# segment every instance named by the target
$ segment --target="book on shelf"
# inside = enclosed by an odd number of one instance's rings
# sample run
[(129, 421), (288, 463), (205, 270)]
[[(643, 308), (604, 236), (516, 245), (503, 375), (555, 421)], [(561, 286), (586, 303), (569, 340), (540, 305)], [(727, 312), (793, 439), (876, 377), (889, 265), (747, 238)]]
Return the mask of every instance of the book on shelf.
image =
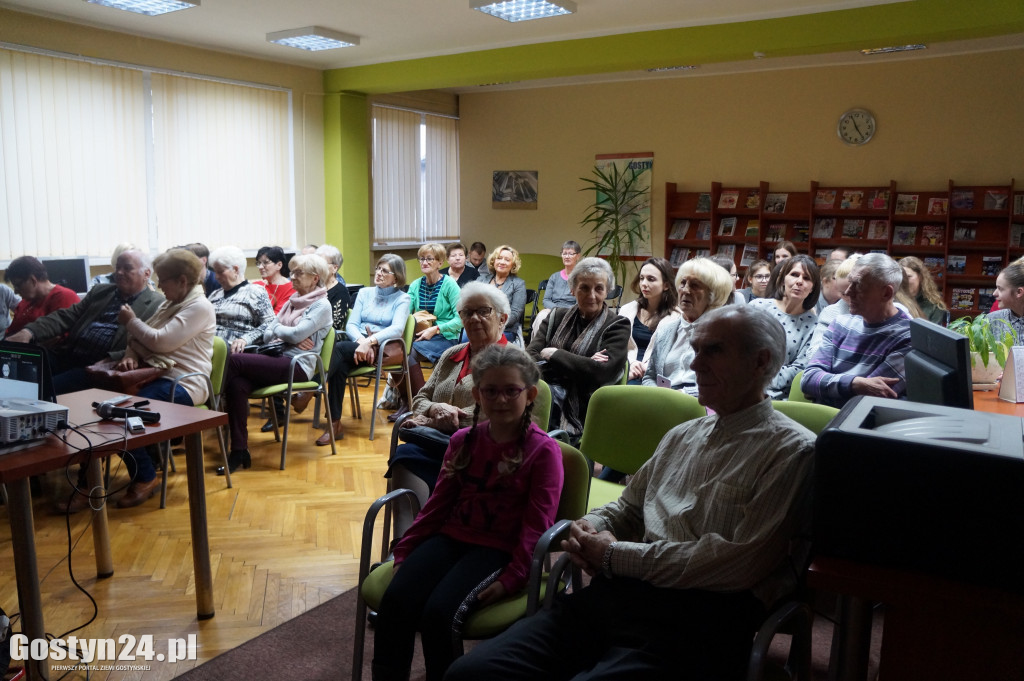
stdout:
[(709, 240), (711, 235), (711, 220), (701, 220), (698, 224), (696, 235), (697, 240)]
[(983, 206), (985, 210), (1005, 210), (1007, 206), (1009, 198), (1009, 194), (1007, 189), (988, 189), (985, 193)]
[(1024, 224), (1018, 223), (1012, 223), (1011, 228), (1010, 247), (1024, 247)]
[(836, 224), (836, 219), (832, 218), (815, 218), (813, 237), (817, 239), (827, 239), (832, 237)]
[(948, 212), (948, 198), (938, 198), (934, 197), (928, 199), (927, 215), (932, 216), (945, 216)]
[(888, 238), (888, 220), (880, 219), (870, 220), (868, 224), (867, 239), (879, 240)]
[(735, 258), (735, 250), (736, 248), (735, 244), (720, 244), (718, 248), (717, 255), (723, 255), (733, 259)]
[(923, 263), (925, 267), (931, 274), (934, 279), (939, 280), (944, 276), (945, 270), (945, 258), (941, 256), (928, 256), (923, 259)]
[(952, 190), (950, 197), (950, 202), (953, 208), (959, 210), (972, 210), (974, 207), (974, 194), (973, 190)]
[(829, 260), (833, 248), (820, 248), (815, 251), (814, 258), (819, 266), (823, 264)]
[(786, 223), (769, 223), (765, 235), (765, 242), (776, 242), (781, 241), (784, 239), (786, 228)]
[(866, 221), (863, 219), (844, 219), (843, 223), (842, 234), (842, 238), (859, 238), (863, 236)]
[(913, 245), (916, 237), (916, 225), (898, 225), (894, 227), (893, 240), (893, 245)]
[(944, 242), (945, 228), (941, 225), (923, 225), (921, 229), (921, 240), (920, 244), (923, 246), (941, 246)]
[(986, 313), (990, 311), (996, 299), (996, 289), (992, 288), (978, 288), (978, 310)]
[(674, 267), (678, 267), (689, 258), (690, 252), (690, 248), (680, 247), (676, 247), (672, 249), (670, 257), (670, 264)]
[(1002, 256), (982, 256), (982, 275), (989, 276), (997, 276), (1003, 268), (1003, 260)]
[(975, 308), (975, 299), (977, 294), (977, 290), (973, 288), (953, 288), (951, 295), (951, 309), (958, 310), (970, 310)]
[(788, 200), (788, 193), (767, 193), (765, 201), (765, 207), (764, 212), (768, 213), (779, 214), (784, 213), (785, 211)]
[(1014, 197), (1013, 208), (1013, 215), (1024, 215), (1024, 193), (1015, 193)]
[(964, 274), (966, 267), (966, 255), (956, 255), (952, 254), (948, 256), (947, 271), (952, 274)]
[(700, 213), (709, 213), (711, 210), (711, 194), (706, 192), (701, 192), (698, 196), (695, 212)]
[(737, 217), (726, 217), (721, 220), (718, 232), (718, 236), (733, 236), (736, 228), (737, 221)]
[(860, 190), (844, 190), (841, 201), (840, 206), (843, 209), (859, 209), (862, 207), (864, 196), (864, 192)]
[(720, 196), (718, 207), (720, 209), (733, 209), (737, 207), (739, 198), (739, 190), (723, 190)]
[(706, 248), (697, 248), (693, 254), (693, 258), (710, 257), (710, 249)]
[(810, 228), (808, 224), (805, 223), (793, 224), (793, 236), (792, 241), (795, 243), (805, 243), (808, 241)]
[(873, 190), (869, 196), (868, 201), (868, 207), (874, 210), (887, 210), (889, 205), (890, 195), (890, 190), (886, 189), (882, 189), (880, 190)]
[(969, 220), (958, 220), (955, 225), (953, 239), (956, 241), (973, 241), (976, 237), (977, 221)]
[(913, 215), (917, 213), (919, 198), (919, 194), (897, 194), (896, 202), (894, 212), (898, 215)]
[(835, 202), (837, 190), (818, 189), (814, 198), (814, 208), (819, 209), (829, 209), (833, 207)]
[(669, 237), (671, 239), (685, 239), (690, 226), (690, 221), (685, 219), (678, 219), (673, 222), (672, 230)]
[(747, 194), (745, 204), (745, 208), (750, 209), (758, 209), (760, 206), (760, 197), (759, 190), (755, 189), (747, 190)]
[(758, 248), (756, 244), (748, 244), (745, 244), (741, 255), (740, 266), (745, 268), (758, 259)]
[(751, 219), (747, 221), (744, 235), (748, 237), (757, 237), (759, 230), (759, 219)]

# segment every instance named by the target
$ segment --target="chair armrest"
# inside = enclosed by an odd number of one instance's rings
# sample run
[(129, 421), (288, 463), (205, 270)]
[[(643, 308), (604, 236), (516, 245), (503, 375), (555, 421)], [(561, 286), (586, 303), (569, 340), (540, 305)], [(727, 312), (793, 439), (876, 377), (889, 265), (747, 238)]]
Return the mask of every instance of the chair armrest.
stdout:
[(359, 584), (361, 584), (369, 573), (370, 557), (373, 541), (374, 527), (378, 513), (385, 507), (400, 501), (406, 501), (404, 497), (408, 497), (408, 501), (412, 506), (415, 515), (419, 510), (419, 499), (412, 490), (401, 488), (392, 491), (375, 500), (368, 509), (363, 524), (359, 562)]
[(208, 402), (216, 409), (217, 405), (217, 401), (214, 396), (211, 378), (207, 373), (199, 372), (191, 372), (174, 377), (168, 402), (174, 403), (174, 397), (177, 389), (182, 379), (192, 377), (201, 377), (206, 383), (208, 394)]
[(308, 356), (314, 357), (315, 361), (315, 367), (313, 375), (310, 379), (318, 375), (322, 384), (326, 383), (327, 378), (324, 369), (320, 352), (309, 351), (305, 351), (292, 356), (290, 363), (290, 369), (288, 381), (288, 390), (291, 391), (294, 381), (294, 370), (299, 359)]
[(531, 563), (528, 584), (527, 615), (533, 615), (540, 607), (540, 589), (542, 577), (548, 555), (553, 550), (559, 550), (559, 546), (555, 542), (567, 533), (573, 521), (568, 519), (563, 519), (558, 521), (542, 534), (535, 547)]
[(393, 460), (400, 442), (399, 432), (402, 425), (405, 420), (413, 415), (411, 412), (407, 412), (403, 414), (395, 421), (391, 436), (389, 461)]
[(747, 681), (763, 681), (769, 648), (776, 634), (787, 632), (792, 634), (790, 653), (790, 661), (800, 666), (799, 678), (808, 678), (803, 674), (808, 674), (810, 669), (811, 641), (811, 632), (813, 617), (813, 612), (807, 604), (799, 601), (786, 601), (772, 611), (755, 635), (748, 664)]
[(383, 366), (384, 348), (391, 343), (400, 343), (406, 362), (408, 362), (409, 356), (409, 348), (407, 348), (403, 337), (396, 337), (384, 341), (379, 345), (375, 360), (378, 367), (379, 368)]

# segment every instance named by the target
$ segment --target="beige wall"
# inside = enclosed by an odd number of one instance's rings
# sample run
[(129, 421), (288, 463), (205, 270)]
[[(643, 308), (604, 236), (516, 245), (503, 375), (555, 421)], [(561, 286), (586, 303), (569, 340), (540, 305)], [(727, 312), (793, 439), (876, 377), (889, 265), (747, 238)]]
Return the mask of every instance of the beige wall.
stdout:
[(287, 88), (293, 92), (297, 245), (323, 242), (325, 229), (323, 113), (322, 76), (320, 71), (200, 49), (57, 21), (0, 8), (0, 41), (94, 58)]
[[(712, 180), (743, 187), (764, 180), (780, 191), (807, 191), (811, 180), (834, 184), (886, 184), (893, 178), (900, 187), (917, 190), (944, 189), (951, 178), (962, 184), (1008, 183), (1013, 176), (1024, 190), (1024, 50), (853, 66), (843, 66), (705, 77), (462, 95), (460, 105), (463, 241), (481, 240), (490, 245), (506, 240), (525, 252), (557, 252), (564, 239), (586, 237), (579, 226), (588, 197), (578, 178), (590, 173), (595, 154), (654, 151), (653, 212), (655, 254), (663, 256), (664, 182), (675, 181), (682, 190), (709, 190)], [(537, 211), (493, 210), (490, 203), (491, 172), (495, 170), (539, 170), (539, 203)], [(878, 132), (869, 144), (855, 149), (840, 142), (835, 132), (838, 115), (851, 107), (867, 107), (877, 116)]]

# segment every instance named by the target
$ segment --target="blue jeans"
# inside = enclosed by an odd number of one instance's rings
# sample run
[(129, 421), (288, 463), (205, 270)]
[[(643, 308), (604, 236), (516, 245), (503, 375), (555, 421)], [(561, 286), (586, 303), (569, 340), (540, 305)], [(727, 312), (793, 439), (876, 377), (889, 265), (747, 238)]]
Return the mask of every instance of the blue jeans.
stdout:
[(456, 344), (457, 340), (449, 340), (440, 334), (436, 334), (432, 339), (421, 341), (414, 341), (412, 345), (412, 349), (417, 359), (435, 363), (446, 350)]
[[(121, 455), (132, 482), (150, 482), (157, 476), (153, 458), (146, 447), (131, 450)], [(172, 401), (171, 396), (172, 379), (159, 379), (141, 389), (138, 394), (139, 398), (194, 406), (191, 398), (186, 390), (180, 384), (176, 387)], [(159, 405), (151, 404), (152, 411), (159, 412)]]

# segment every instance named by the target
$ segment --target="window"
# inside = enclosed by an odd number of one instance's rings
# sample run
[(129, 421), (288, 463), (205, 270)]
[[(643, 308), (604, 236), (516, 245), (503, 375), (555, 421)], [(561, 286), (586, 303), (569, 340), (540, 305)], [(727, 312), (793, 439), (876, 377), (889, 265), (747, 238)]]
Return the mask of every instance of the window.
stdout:
[(393, 248), (402, 245), (413, 245), (434, 241), (443, 242), (457, 240), (460, 234), (459, 215), (459, 184), (458, 119), (416, 111), (374, 105), (372, 109), (373, 121), (373, 171), (374, 246)]
[(50, 256), (88, 255), (106, 262), (117, 243), (129, 241), (156, 253), (178, 244), (201, 241), (212, 247), (230, 244), (249, 250), (270, 243), (295, 244), (290, 93), (284, 90), (224, 82), (9, 49), (0, 49), (0, 261), (23, 255)]

